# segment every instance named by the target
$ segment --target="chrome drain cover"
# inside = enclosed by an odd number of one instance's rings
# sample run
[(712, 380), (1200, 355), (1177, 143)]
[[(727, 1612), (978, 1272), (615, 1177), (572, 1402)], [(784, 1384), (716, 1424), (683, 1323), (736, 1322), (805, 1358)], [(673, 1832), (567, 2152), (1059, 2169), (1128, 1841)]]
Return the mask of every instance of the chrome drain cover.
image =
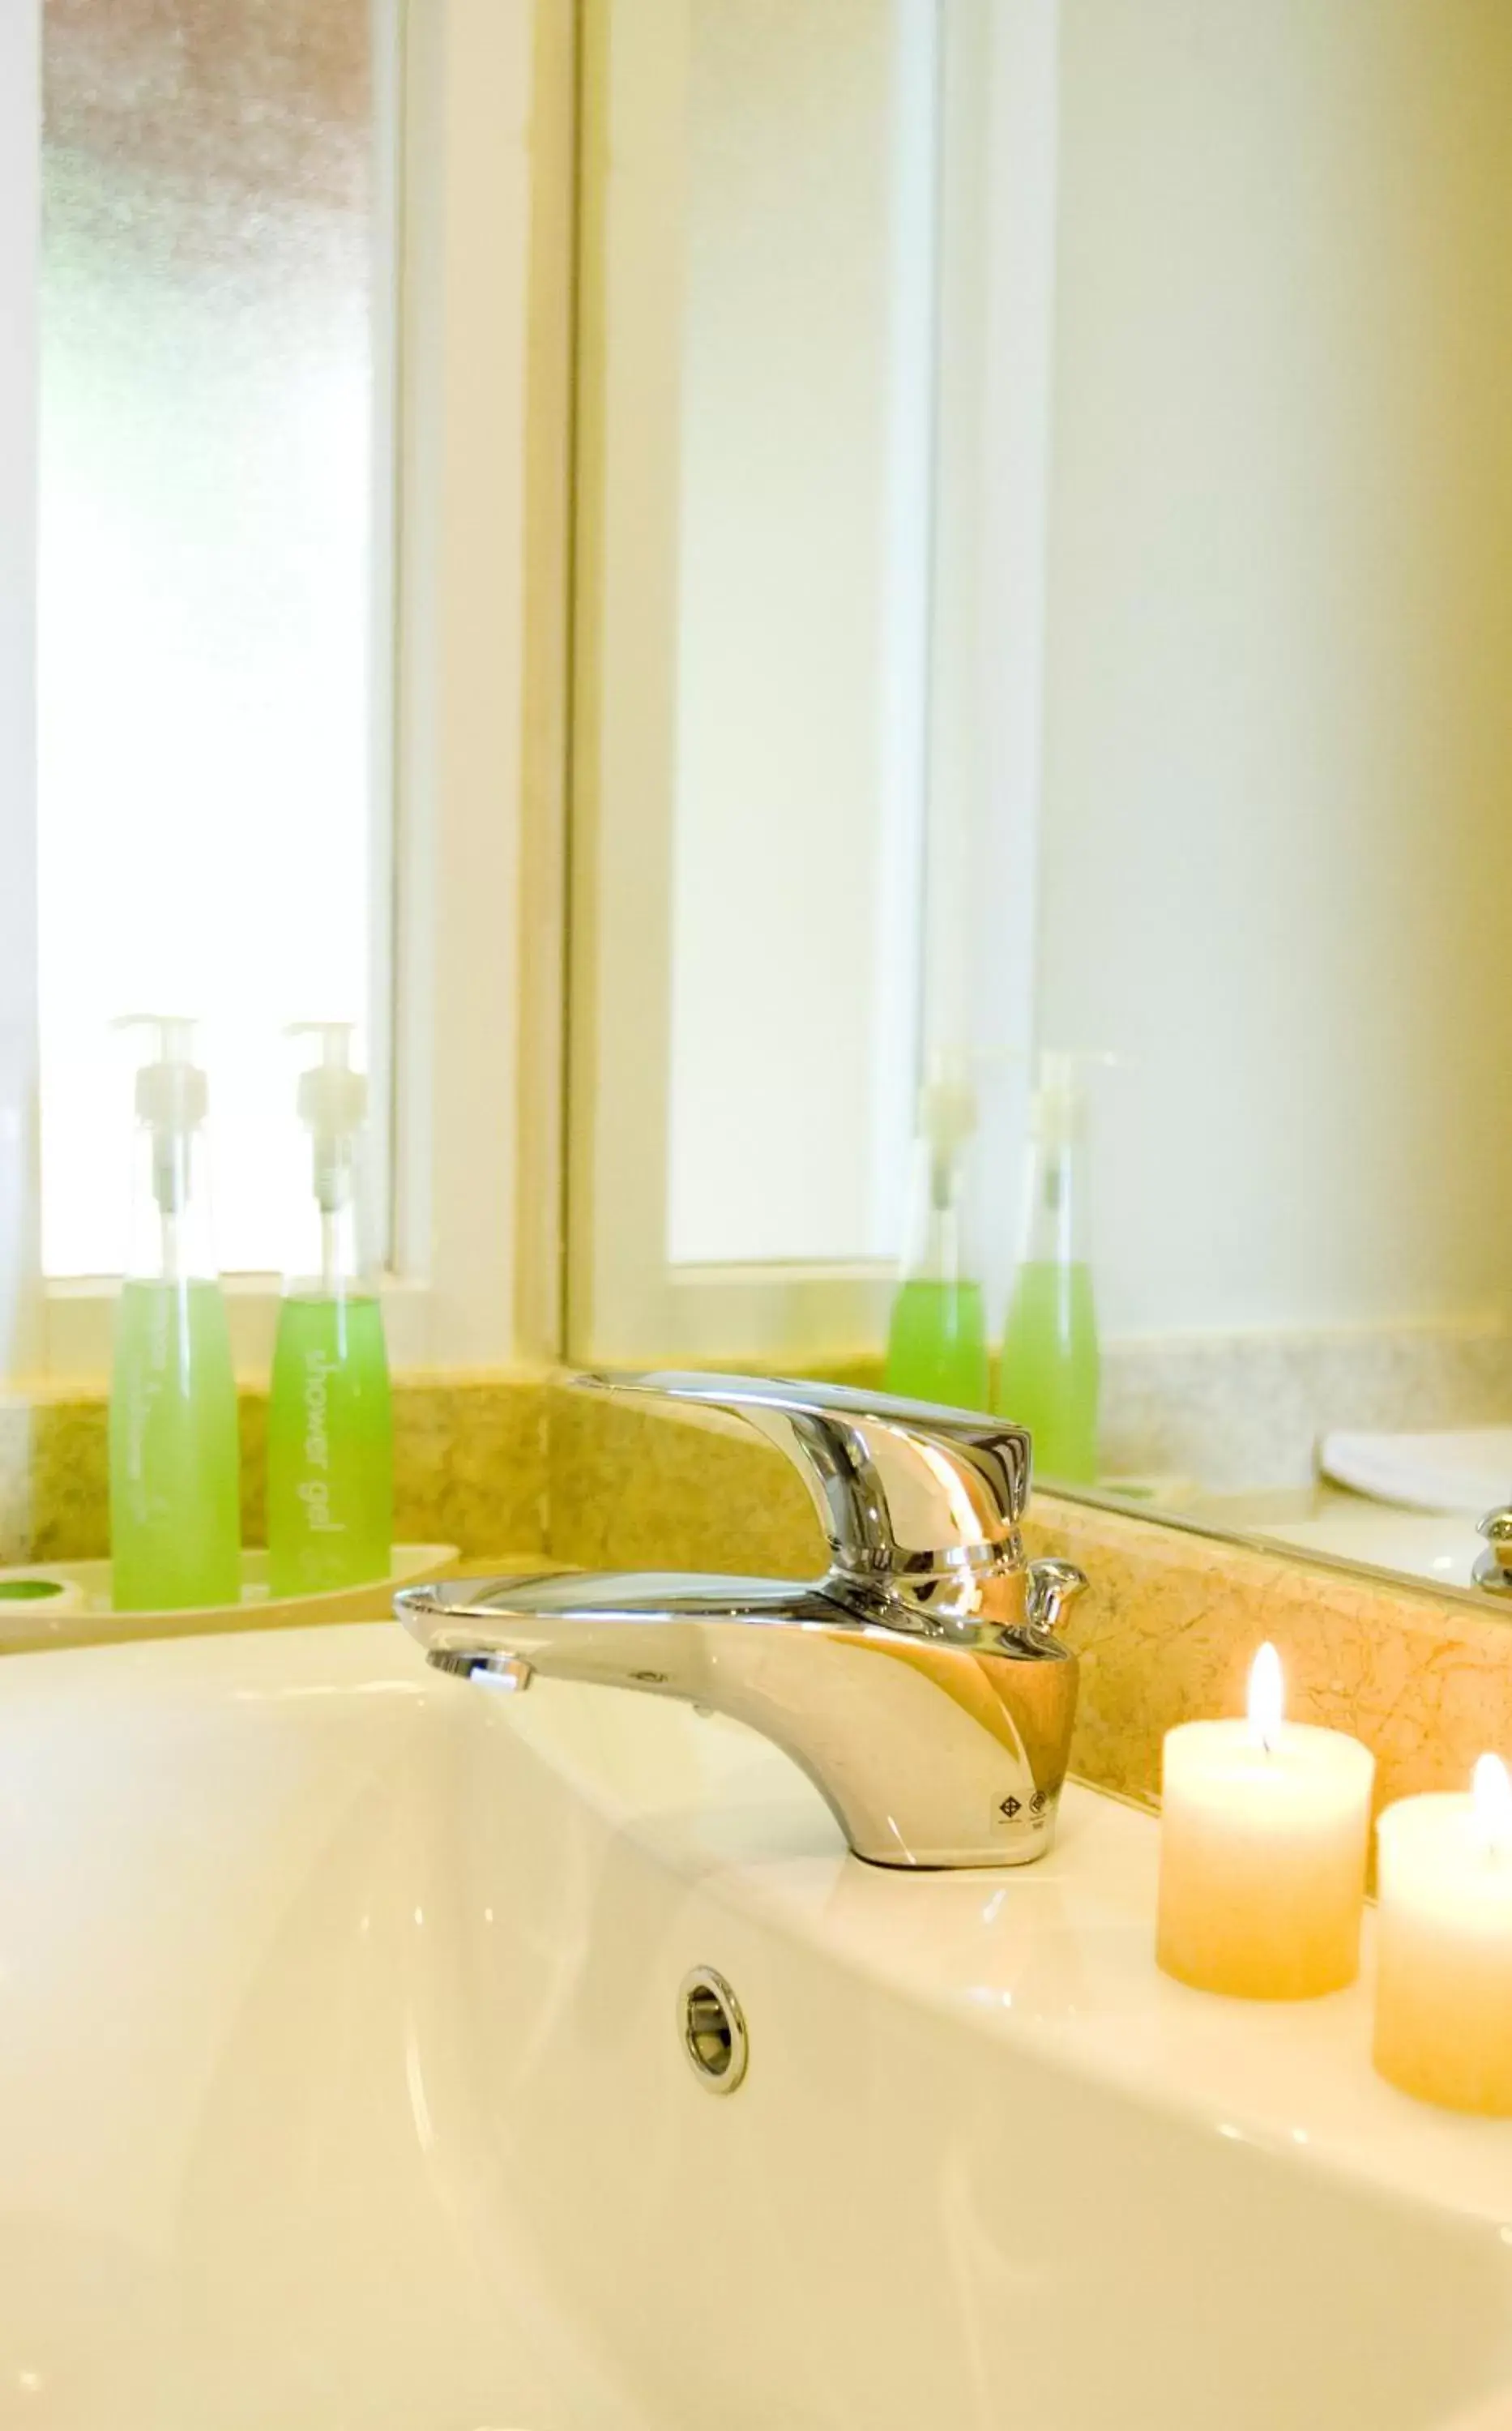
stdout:
[(730, 1984), (713, 1968), (697, 1967), (684, 1977), (679, 1995), (680, 2021), (683, 2046), (693, 2071), (706, 2089), (716, 2094), (731, 2094), (744, 2080), (748, 2063), (748, 2036), (741, 2005)]

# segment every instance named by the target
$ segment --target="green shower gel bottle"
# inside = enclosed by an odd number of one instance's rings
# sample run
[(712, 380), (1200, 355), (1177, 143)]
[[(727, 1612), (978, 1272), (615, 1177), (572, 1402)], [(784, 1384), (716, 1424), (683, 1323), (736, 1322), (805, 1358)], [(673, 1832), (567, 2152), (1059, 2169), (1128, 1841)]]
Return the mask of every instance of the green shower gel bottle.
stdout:
[(276, 1343), (268, 1418), (268, 1532), (270, 1589), (277, 1598), (318, 1594), (388, 1577), (392, 1553), (393, 1440), (390, 1383), (381, 1312), (375, 1281), (363, 1279), (358, 1236), (356, 1177), (358, 1146), (366, 1113), (366, 1081), (350, 1065), (350, 1023), (296, 1024), (294, 1034), (320, 1037), (322, 1059), (300, 1078), (297, 1111), (311, 1138), (312, 1189), (306, 1212), (306, 1239), (285, 1286)]
[(153, 1030), (158, 1050), (137, 1072), (130, 1259), (116, 1314), (109, 1424), (112, 1601), (117, 1611), (176, 1610), (241, 1601), (240, 1474), (237, 1404), (227, 1317), (215, 1266), (210, 1216), (205, 1133), (209, 1094), (204, 1072), (193, 1062), (193, 1024), (170, 1017), (141, 1016), (117, 1026)]
[(986, 1408), (989, 1378), (984, 1310), (981, 1283), (968, 1268), (966, 1249), (967, 1158), (977, 1121), (975, 1098), (965, 1076), (964, 1059), (937, 1056), (921, 1095), (908, 1249), (891, 1313), (885, 1375), (887, 1390), (909, 1398), (970, 1410)]
[(1100, 1358), (1087, 1238), (1086, 1116), (1080, 1069), (1084, 1056), (1047, 1051), (1041, 1058), (1033, 1115), (1024, 1246), (1008, 1307), (995, 1409), (1031, 1432), (1035, 1475), (1050, 1481), (1090, 1484), (1097, 1476)]

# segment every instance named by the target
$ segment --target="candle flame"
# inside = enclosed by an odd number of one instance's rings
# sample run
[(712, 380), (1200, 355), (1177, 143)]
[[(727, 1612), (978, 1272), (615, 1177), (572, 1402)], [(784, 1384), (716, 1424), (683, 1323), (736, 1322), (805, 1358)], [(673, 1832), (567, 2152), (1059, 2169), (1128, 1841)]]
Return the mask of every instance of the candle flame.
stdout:
[(1269, 1748), (1279, 1735), (1284, 1710), (1284, 1684), (1279, 1656), (1273, 1645), (1267, 1641), (1257, 1651), (1251, 1669), (1248, 1693), (1248, 1717), (1252, 1731), (1263, 1746)]
[(1476, 1761), (1472, 1778), (1472, 1805), (1476, 1826), (1493, 1854), (1502, 1854), (1512, 1845), (1512, 1781), (1504, 1761), (1494, 1753), (1485, 1753)]

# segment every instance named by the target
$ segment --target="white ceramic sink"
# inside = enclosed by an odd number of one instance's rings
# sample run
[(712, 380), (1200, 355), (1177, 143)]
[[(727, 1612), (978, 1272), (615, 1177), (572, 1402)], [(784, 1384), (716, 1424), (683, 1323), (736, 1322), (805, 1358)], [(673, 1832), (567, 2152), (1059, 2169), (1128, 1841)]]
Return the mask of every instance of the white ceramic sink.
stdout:
[[(1055, 1853), (1016, 1874), (899, 1877), (849, 1861), (817, 1796), (783, 1759), (735, 1727), (643, 1698), (546, 1685), (512, 1698), (428, 1673), (397, 1627), (376, 1624), (13, 1658), (0, 1669), (0, 2423), (99, 2431), (1411, 2431), (1450, 2422), (1512, 2378), (1512, 2129), (1439, 2117), (1370, 2077), (1365, 1992), (1274, 2011), (1201, 1998), (1157, 1977), (1150, 1956), (1155, 1827), (1133, 1810), (1073, 1789)], [(726, 2100), (697, 2083), (680, 2041), (679, 1985), (701, 1962), (735, 1987), (751, 2032), (748, 2079)]]

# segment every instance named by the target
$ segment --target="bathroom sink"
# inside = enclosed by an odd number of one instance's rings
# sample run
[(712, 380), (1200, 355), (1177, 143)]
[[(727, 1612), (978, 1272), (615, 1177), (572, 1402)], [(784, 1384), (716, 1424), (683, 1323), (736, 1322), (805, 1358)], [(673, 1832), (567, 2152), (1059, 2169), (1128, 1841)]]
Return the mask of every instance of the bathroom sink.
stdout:
[[(1150, 1957), (1156, 1829), (1146, 1816), (1072, 1786), (1054, 1853), (1012, 1873), (889, 1874), (848, 1858), (826, 1807), (787, 1760), (734, 1724), (647, 1698), (544, 1682), (517, 1696), (430, 1673), (397, 1627), (380, 1623), (21, 1656), (0, 1668), (0, 2422), (92, 2431), (1393, 2431), (1454, 2423), (1512, 2377), (1512, 2131), (1420, 2109), (1370, 2076), (1365, 1992), (1274, 2010), (1202, 1998), (1157, 1976)], [(725, 1979), (748, 2032), (748, 2074), (728, 2097), (692, 2064), (682, 1987), (697, 1969)], [(694, 2020), (702, 2069), (720, 2069), (734, 2014), (705, 2000)]]

